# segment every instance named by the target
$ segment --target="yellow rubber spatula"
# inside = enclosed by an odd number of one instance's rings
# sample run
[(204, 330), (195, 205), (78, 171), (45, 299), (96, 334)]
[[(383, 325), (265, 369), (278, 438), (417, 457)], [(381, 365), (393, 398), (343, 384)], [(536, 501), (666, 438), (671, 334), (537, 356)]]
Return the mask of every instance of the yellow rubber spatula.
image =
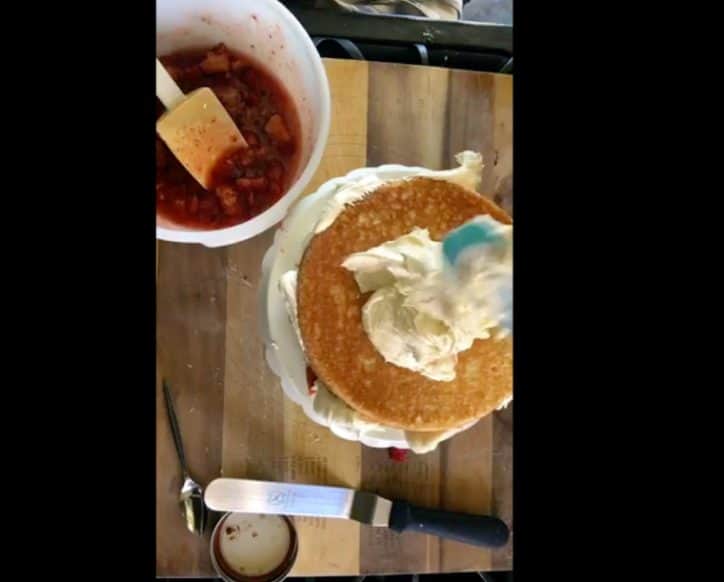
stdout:
[(156, 125), (157, 133), (176, 157), (190, 173), (204, 188), (208, 189), (212, 170), (218, 159), (230, 150), (248, 146), (235, 123), (211, 89), (203, 87), (185, 95), (157, 58), (156, 60), (156, 85), (157, 95), (167, 110), (158, 120)]

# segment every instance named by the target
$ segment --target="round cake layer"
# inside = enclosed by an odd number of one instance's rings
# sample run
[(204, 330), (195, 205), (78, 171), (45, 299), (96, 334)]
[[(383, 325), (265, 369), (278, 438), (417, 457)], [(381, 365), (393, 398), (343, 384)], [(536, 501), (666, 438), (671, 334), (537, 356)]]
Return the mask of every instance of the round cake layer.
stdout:
[(415, 227), (428, 229), (431, 239), (441, 240), (447, 233), (475, 216), (488, 214), (500, 222), (510, 224), (511, 218), (501, 209), (475, 192), (445, 181), (420, 177), (386, 184), (359, 201), (345, 208), (332, 225), (311, 239), (300, 264), (297, 291), (299, 328), (310, 365), (322, 381), (338, 396), (365, 417), (380, 424), (409, 430), (432, 431), (459, 427), (494, 410), (512, 397), (512, 339), (476, 340), (471, 348), (459, 354), (455, 379), (449, 382), (434, 381), (422, 375), (386, 362), (373, 346), (363, 328), (361, 313), (369, 294), (361, 294), (352, 274), (340, 265), (351, 253), (363, 251), (408, 233)]

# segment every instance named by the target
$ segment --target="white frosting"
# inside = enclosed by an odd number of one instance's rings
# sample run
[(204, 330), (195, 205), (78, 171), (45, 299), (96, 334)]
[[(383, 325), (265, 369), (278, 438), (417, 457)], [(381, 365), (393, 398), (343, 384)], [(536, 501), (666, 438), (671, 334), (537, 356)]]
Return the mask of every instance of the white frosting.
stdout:
[(431, 240), (426, 229), (415, 228), (410, 233), (362, 252), (351, 254), (342, 265), (353, 273), (362, 293), (374, 291), (363, 307), (362, 318), (364, 328), (371, 342), (386, 361), (418, 373), (437, 381), (450, 381), (454, 379), (458, 353), (470, 348), (476, 339), (485, 339), (506, 334), (499, 327), (504, 315), (501, 289), (507, 289), (512, 278), (512, 226), (500, 224), (489, 216), (480, 216), (472, 220), (485, 223), (498, 233), (503, 244), (471, 247), (460, 256), (455, 272), (446, 269), (441, 242)]
[(280, 277), (279, 288), (284, 299), (286, 308), (288, 313), (298, 341), (303, 352), (304, 346), (298, 322), (297, 311), (297, 299), (296, 295), (298, 270), (294, 269), (286, 272)]
[(348, 182), (340, 187), (336, 192), (334, 196), (330, 197), (315, 227), (314, 232), (319, 233), (323, 231), (333, 223), (346, 206), (360, 200), (383, 184), (385, 183), (373, 174), (357, 181)]

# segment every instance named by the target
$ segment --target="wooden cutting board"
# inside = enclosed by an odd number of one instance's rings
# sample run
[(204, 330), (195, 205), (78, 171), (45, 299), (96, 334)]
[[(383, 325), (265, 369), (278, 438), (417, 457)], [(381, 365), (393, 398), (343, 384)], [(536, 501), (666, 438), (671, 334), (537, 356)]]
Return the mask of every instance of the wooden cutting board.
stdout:
[[(258, 328), (258, 292), (261, 259), (274, 238), (271, 231), (223, 250), (163, 242), (158, 245), (157, 380), (157, 576), (213, 576), (208, 553), (209, 533), (202, 540), (187, 532), (175, 501), (181, 478), (163, 403), (160, 378), (167, 377), (173, 391), (191, 473), (202, 484), (220, 476), (326, 484), (360, 488), (431, 507), (499, 515), (512, 527), (512, 406), (488, 417), (427, 455), (411, 456), (403, 463), (391, 461), (386, 452), (339, 439), (306, 418), (301, 409), (284, 397), (276, 376), (267, 367)], [(482, 152), (485, 164), (482, 190), (512, 213), (512, 78), (508, 76), (394, 64), (324, 60), (332, 91), (333, 114), (331, 131), (323, 160), (306, 192), (312, 192), (325, 181), (359, 167), (395, 163), (440, 169), (454, 166), (454, 154), (467, 148)], [(397, 535), (383, 528), (371, 528), (348, 521), (296, 518), (300, 539), (299, 559), (291, 575), (301, 576), (512, 569), (512, 543), (492, 552), (415, 533)]]

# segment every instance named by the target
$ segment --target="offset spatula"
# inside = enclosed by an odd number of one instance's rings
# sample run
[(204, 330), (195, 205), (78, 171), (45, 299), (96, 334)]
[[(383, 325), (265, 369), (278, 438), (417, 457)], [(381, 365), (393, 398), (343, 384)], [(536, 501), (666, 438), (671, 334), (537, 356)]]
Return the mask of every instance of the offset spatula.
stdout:
[(220, 478), (211, 482), (205, 490), (204, 500), (208, 508), (216, 511), (290, 515), (350, 519), (376, 527), (388, 527), (397, 532), (416, 531), (482, 547), (499, 547), (505, 545), (509, 536), (508, 526), (499, 518), (420, 508), (403, 501), (392, 501), (371, 493), (345, 488), (237, 479)]

